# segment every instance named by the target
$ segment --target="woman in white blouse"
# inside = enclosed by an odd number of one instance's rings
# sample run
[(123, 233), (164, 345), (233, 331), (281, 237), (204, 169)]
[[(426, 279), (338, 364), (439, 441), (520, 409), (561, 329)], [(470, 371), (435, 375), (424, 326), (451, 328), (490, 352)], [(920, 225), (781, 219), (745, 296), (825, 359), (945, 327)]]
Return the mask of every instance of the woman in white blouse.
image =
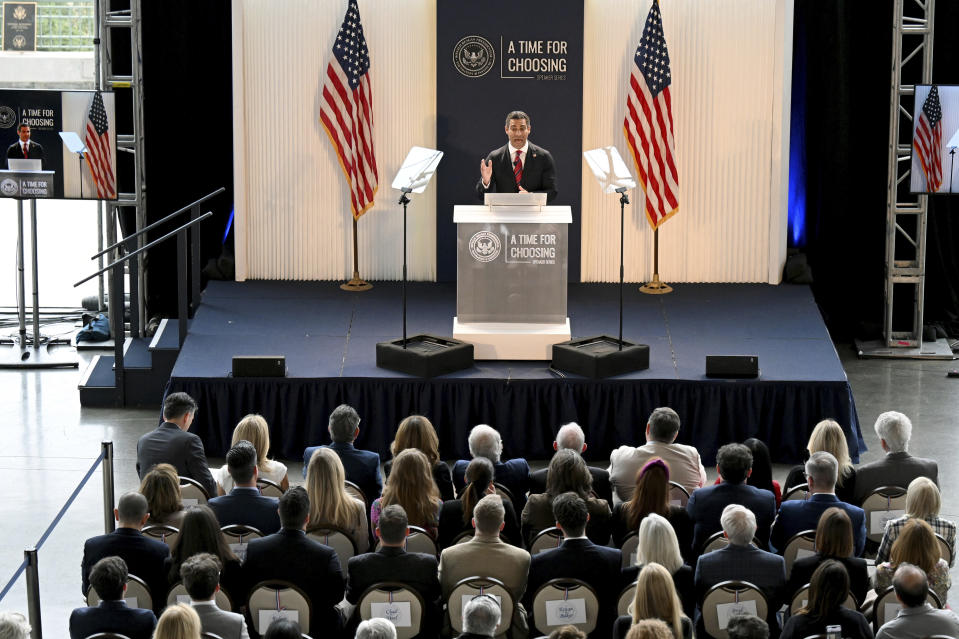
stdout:
[[(266, 479), (278, 484), (284, 492), (289, 488), (289, 481), (286, 467), (283, 463), (267, 458), (270, 447), (269, 428), (265, 418), (258, 414), (248, 414), (235, 427), (232, 438), (231, 447), (241, 440), (245, 440), (251, 442), (256, 450), (258, 458), (257, 463), (260, 479)], [(228, 471), (226, 464), (219, 469), (214, 471), (214, 476), (218, 484), (218, 495), (228, 494), (234, 486), (233, 480)]]

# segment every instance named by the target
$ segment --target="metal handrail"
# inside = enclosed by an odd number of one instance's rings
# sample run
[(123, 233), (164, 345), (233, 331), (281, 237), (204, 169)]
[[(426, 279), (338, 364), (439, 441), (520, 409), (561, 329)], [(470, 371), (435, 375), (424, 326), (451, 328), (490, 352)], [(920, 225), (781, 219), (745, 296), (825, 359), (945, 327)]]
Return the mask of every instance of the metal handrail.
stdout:
[(108, 252), (125, 244), (132, 239), (153, 229), (165, 223), (192, 208), (201, 204), (207, 200), (226, 191), (225, 186), (220, 188), (187, 205), (163, 218), (126, 237), (122, 240), (106, 248), (92, 256), (91, 259), (96, 259), (100, 256)]
[(213, 212), (209, 211), (172, 231), (169, 232), (146, 245), (118, 259), (96, 272), (74, 284), (74, 287), (79, 286), (93, 278), (119, 265), (144, 252), (178, 233), (187, 229), (212, 216)]

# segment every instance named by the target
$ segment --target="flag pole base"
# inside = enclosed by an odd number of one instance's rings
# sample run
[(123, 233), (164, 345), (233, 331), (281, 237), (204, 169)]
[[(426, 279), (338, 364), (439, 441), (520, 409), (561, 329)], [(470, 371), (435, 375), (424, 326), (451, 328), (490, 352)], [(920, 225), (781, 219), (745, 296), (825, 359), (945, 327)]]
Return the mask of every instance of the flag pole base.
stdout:
[(659, 280), (659, 274), (654, 272), (653, 280), (642, 286), (639, 289), (642, 293), (655, 295), (660, 294), (667, 294), (673, 291), (673, 288)]
[(373, 285), (359, 277), (358, 273), (354, 273), (353, 278), (347, 282), (340, 285), (341, 289), (346, 291), (357, 292), (367, 291), (373, 288)]

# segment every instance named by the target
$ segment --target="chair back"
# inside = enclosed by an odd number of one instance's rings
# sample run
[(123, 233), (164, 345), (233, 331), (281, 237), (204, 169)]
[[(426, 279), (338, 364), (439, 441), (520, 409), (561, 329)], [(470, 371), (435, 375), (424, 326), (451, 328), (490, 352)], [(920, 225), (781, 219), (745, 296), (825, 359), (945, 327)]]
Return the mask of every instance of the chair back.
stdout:
[(276, 580), (259, 582), (251, 590), (247, 604), (253, 626), (257, 633), (264, 634), (273, 619), (281, 616), (285, 616), (295, 620), (302, 629), (309, 629), (311, 617), (311, 603), (308, 596), (299, 588), (292, 583)]
[(262, 478), (257, 478), (257, 486), (263, 496), (278, 498), (282, 496), (284, 492), (279, 484), (268, 479)]
[(768, 611), (768, 606), (765, 595), (759, 588), (749, 582), (737, 581), (726, 581), (715, 585), (707, 591), (702, 604), (702, 618), (707, 634), (716, 639), (728, 639), (727, 626), (729, 617), (735, 614), (748, 613), (766, 619)]
[[(171, 586), (167, 596), (167, 607), (179, 603), (189, 604), (190, 598), (188, 593), (182, 581), (178, 581)], [(214, 599), (217, 607), (224, 611), (233, 612), (233, 607), (232, 598), (221, 587), (215, 594)]]
[[(132, 608), (153, 609), (153, 599), (148, 585), (140, 578), (135, 575), (129, 574), (126, 583), (127, 588), (125, 593), (124, 598), (128, 606)], [(97, 606), (102, 599), (91, 585), (88, 589), (86, 596), (87, 606)]]
[[(404, 543), (404, 549), (408, 552), (414, 552), (430, 554), (438, 557), (438, 550), (436, 542), (430, 534), (423, 527), (409, 525), (409, 532)], [(382, 541), (378, 539), (374, 550), (378, 551), (382, 546)]]
[(454, 586), (447, 601), (447, 607), (452, 628), (457, 633), (465, 633), (462, 616), (467, 602), (474, 597), (481, 595), (491, 595), (500, 603), (501, 619), (499, 625), (495, 628), (494, 636), (503, 635), (510, 627), (513, 615), (514, 605), (511, 594), (503, 582), (491, 577), (470, 577), (459, 581)]
[(939, 547), (940, 556), (945, 562), (951, 566), (953, 554), (951, 549), (948, 543), (942, 535), (936, 533), (937, 542)]
[(529, 551), (532, 556), (546, 550), (558, 547), (562, 543), (564, 536), (561, 530), (556, 527), (552, 527), (543, 530), (536, 534), (531, 541)]
[[(878, 633), (880, 627), (890, 620), (895, 618), (902, 606), (897, 599), (894, 587), (890, 586), (878, 594), (873, 606), (874, 615), (873, 618), (873, 625), (874, 633)], [(936, 594), (930, 588), (927, 593), (926, 601), (935, 608), (942, 608), (942, 604)]]
[(559, 627), (565, 625), (572, 625), (587, 634), (592, 633), (597, 623), (599, 608), (599, 602), (596, 592), (586, 583), (577, 579), (553, 579), (542, 585), (533, 596), (533, 620), (535, 628), (546, 636)]
[[(797, 614), (799, 610), (803, 608), (807, 605), (810, 585), (806, 584), (796, 591), (793, 595), (789, 607), (789, 616)], [(846, 598), (842, 603), (841, 606), (848, 609), (858, 611), (859, 607), (855, 596), (849, 591)]]
[(504, 485), (495, 481), (493, 484), (494, 488), (496, 494), (500, 495), (504, 500), (507, 499), (512, 503), (515, 509), (517, 505), (513, 495), (511, 491)]
[(617, 601), (617, 615), (621, 616), (630, 614), (629, 609), (635, 598), (636, 591), (638, 587), (638, 580), (625, 587), (622, 591)]
[(172, 551), (179, 536), (179, 530), (173, 526), (156, 524), (145, 526), (141, 531), (144, 535), (160, 541), (167, 545)]
[(210, 632), (203, 631), (205, 632), (201, 632), (201, 639), (223, 639), (220, 635)]
[(795, 501), (793, 500), (803, 501), (807, 500), (809, 496), (808, 485), (809, 484), (803, 483), (789, 489), (783, 497), (781, 501)]
[(686, 507), (690, 495), (686, 488), (677, 482), (670, 480), (669, 500), (671, 505), (680, 506), (684, 508)]
[(357, 499), (364, 503), (365, 511), (369, 516), (370, 504), (365, 494), (359, 486), (353, 482), (346, 480), (345, 479), (344, 484), (345, 491)]
[(327, 546), (331, 547), (335, 551), (341, 566), (343, 575), (348, 575), (348, 562), (350, 558), (357, 555), (357, 548), (355, 542), (344, 529), (335, 527), (327, 526), (320, 528), (312, 529), (307, 531), (307, 536)]
[[(703, 543), (700, 554), (705, 554), (723, 548), (729, 544), (729, 540), (725, 536), (723, 531), (718, 531), (707, 538)], [(756, 548), (763, 549), (758, 539), (754, 537), (750, 544)]]
[(622, 567), (629, 567), (637, 564), (638, 538), (638, 531), (632, 531), (624, 538), (620, 547), (622, 558)]
[(129, 639), (129, 636), (111, 632), (100, 632), (86, 637), (83, 639)]
[(815, 530), (806, 530), (793, 535), (787, 542), (783, 551), (787, 580), (791, 572), (793, 563), (798, 559), (815, 554)]
[(203, 485), (193, 479), (188, 477), (180, 476), (179, 479), (180, 485), (181, 501), (184, 507), (191, 505), (206, 505), (210, 497)]
[(250, 539), (260, 538), (264, 536), (259, 530), (253, 527), (239, 524), (234, 524), (221, 527), (221, 533), (225, 541), (240, 560), (241, 562), (245, 561), (246, 553), (246, 546)]
[(905, 516), (906, 489), (895, 486), (883, 486), (872, 491), (863, 501), (862, 508), (865, 514), (865, 523), (867, 531), (867, 540), (878, 544), (881, 540), (885, 530), (885, 523), (889, 520)]
[(424, 601), (419, 593), (403, 584), (396, 582), (382, 582), (370, 586), (360, 597), (357, 604), (357, 608), (361, 620), (367, 620), (376, 617), (386, 618), (393, 622), (397, 633), (397, 639), (411, 639), (420, 633), (425, 607)]

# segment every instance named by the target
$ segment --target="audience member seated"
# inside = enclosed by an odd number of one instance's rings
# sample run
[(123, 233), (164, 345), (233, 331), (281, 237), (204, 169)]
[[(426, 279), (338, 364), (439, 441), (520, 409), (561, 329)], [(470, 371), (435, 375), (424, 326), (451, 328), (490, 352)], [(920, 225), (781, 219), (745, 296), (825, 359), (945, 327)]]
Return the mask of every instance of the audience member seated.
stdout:
[[(373, 618), (360, 622), (356, 630), (355, 639), (397, 639), (397, 634), (395, 626), (388, 619), (382, 618)], [(297, 637), (291, 637), (291, 639), (300, 639)]]
[(176, 604), (166, 608), (159, 618), (153, 639), (201, 639), (202, 628), (198, 614), (191, 606), (184, 604)]
[(16, 612), (8, 611), (0, 612), (0, 638), (5, 639), (31, 639), (32, 628), (23, 614)]
[(769, 626), (765, 621), (754, 615), (748, 614), (731, 615), (726, 628), (729, 639), (768, 639), (769, 635)]
[(128, 574), (127, 566), (123, 559), (114, 556), (104, 558), (95, 563), (89, 575), (90, 583), (100, 597), (98, 606), (78, 608), (71, 613), (69, 627), (71, 639), (84, 639), (91, 635), (104, 632), (111, 632), (121, 634), (131, 639), (150, 639), (157, 621), (153, 611), (129, 607), (124, 599)]
[(82, 577), (82, 592), (85, 596), (90, 584), (89, 577), (92, 566), (105, 557), (118, 556), (124, 560), (130, 573), (142, 579), (150, 589), (153, 600), (155, 613), (161, 611), (165, 603), (166, 585), (164, 563), (169, 554), (169, 547), (161, 541), (146, 537), (140, 532), (149, 516), (147, 501), (144, 496), (136, 492), (128, 492), (121, 496), (114, 513), (118, 524), (116, 530), (110, 533), (90, 538), (85, 542), (81, 569)]
[(462, 624), (464, 631), (456, 639), (493, 639), (495, 631), (501, 620), (501, 611), (499, 602), (490, 595), (477, 595), (467, 602), (463, 608), (462, 617)]
[(365, 504), (348, 493), (345, 488), (345, 472), (339, 456), (329, 448), (318, 448), (309, 462), (306, 481), (306, 489), (310, 498), (310, 522), (307, 532), (335, 527), (344, 530), (354, 542), (357, 553), (366, 553), (369, 549), (370, 543), (368, 522)]
[(439, 512), (442, 505), (436, 485), (432, 475), (427, 457), (417, 449), (408, 449), (399, 453), (395, 458), (391, 474), (384, 487), (382, 496), (374, 501), (371, 507), (371, 526), (376, 527), (382, 510), (391, 505), (401, 505), (408, 517), (408, 524), (424, 528), (435, 540), (438, 530)]
[(181, 565), (180, 574), (185, 588), (190, 597), (190, 603), (197, 613), (201, 621), (202, 631), (216, 634), (222, 639), (249, 639), (245, 620), (241, 614), (222, 610), (216, 605), (215, 596), (219, 588), (219, 577), (222, 564), (215, 556), (207, 553), (201, 553), (192, 556)]
[(645, 619), (631, 627), (626, 635), (626, 639), (674, 639), (674, 635), (668, 624), (661, 620), (657, 619)]
[[(571, 422), (560, 427), (553, 444), (554, 451), (564, 450), (572, 450), (582, 455), (587, 449), (584, 430), (575, 422)], [(600, 468), (587, 466), (593, 480), (592, 489), (597, 497), (612, 504), (612, 493), (607, 470)], [(542, 493), (546, 491), (548, 467), (530, 473), (530, 494)]]
[(556, 452), (549, 463), (546, 492), (541, 494), (531, 494), (521, 515), (521, 528), (527, 546), (537, 533), (554, 525), (555, 519), (553, 515), (552, 502), (556, 496), (568, 492), (575, 492), (585, 501), (589, 514), (589, 521), (586, 528), (586, 533), (590, 540), (599, 545), (606, 545), (610, 539), (610, 529), (611, 511), (607, 501), (590, 496), (592, 477), (585, 462), (579, 454), (572, 450), (565, 449)]
[(940, 558), (939, 547), (931, 527), (928, 523), (920, 519), (911, 519), (903, 527), (891, 549), (889, 561), (876, 565), (875, 580), (875, 590), (880, 593), (891, 585), (893, 576), (899, 565), (906, 563), (917, 566), (926, 573), (929, 587), (938, 597), (941, 603), (945, 606), (951, 582), (948, 563)]
[(926, 574), (921, 568), (910, 564), (902, 564), (897, 569), (893, 578), (893, 586), (898, 600), (903, 607), (895, 618), (886, 621), (876, 635), (876, 639), (919, 639), (936, 636), (959, 637), (959, 618), (953, 610), (935, 608), (927, 602), (928, 584)]
[(644, 619), (659, 619), (669, 624), (674, 639), (692, 639), (693, 629), (691, 620), (684, 614), (681, 602), (673, 585), (672, 577), (666, 568), (656, 563), (645, 564), (640, 572), (634, 599), (631, 605), (631, 614), (618, 617), (613, 628), (613, 639), (624, 639), (630, 627)]
[(813, 635), (826, 634), (829, 626), (841, 626), (842, 630), (840, 636), (844, 639), (873, 639), (873, 633), (869, 623), (861, 613), (842, 606), (849, 593), (850, 580), (845, 568), (840, 562), (829, 559), (818, 566), (813, 573), (809, 588), (807, 604), (788, 619), (781, 634), (781, 639), (802, 639)]
[(811, 455), (805, 465), (810, 496), (805, 500), (783, 501), (770, 534), (770, 544), (777, 552), (782, 553), (788, 540), (794, 535), (805, 530), (815, 530), (823, 512), (831, 507), (838, 507), (846, 512), (852, 523), (854, 547), (854, 556), (861, 556), (864, 550), (866, 537), (865, 516), (862, 509), (839, 500), (834, 493), (834, 487), (839, 467), (836, 459), (830, 452), (818, 451)]
[[(473, 576), (492, 577), (502, 582), (509, 591), (515, 603), (511, 627), (514, 636), (526, 636), (528, 631), (526, 612), (521, 603), (526, 588), (530, 562), (530, 554), (524, 550), (500, 541), (499, 532), (504, 529), (505, 501), (498, 495), (487, 495), (478, 501), (473, 509), (472, 524), (476, 533), (471, 541), (448, 547), (441, 554), (439, 565), (439, 578), (444, 602), (448, 599), (452, 590), (459, 581)], [(488, 460), (479, 458), (472, 461), (471, 466), (479, 462), (489, 464)]]
[(670, 468), (671, 479), (681, 485), (690, 493), (703, 486), (706, 480), (706, 473), (697, 450), (691, 446), (675, 443), (680, 429), (680, 419), (676, 411), (666, 406), (654, 410), (650, 416), (645, 430), (646, 444), (638, 447), (633, 447), (624, 445), (613, 451), (610, 458), (609, 474), (613, 492), (613, 506), (630, 499), (634, 490), (636, 474), (651, 458), (658, 457), (664, 460)]
[(171, 556), (167, 561), (167, 580), (170, 585), (180, 581), (180, 567), (188, 559), (196, 554), (207, 553), (216, 557), (222, 565), (219, 581), (220, 586), (232, 600), (237, 607), (243, 604), (244, 590), (245, 586), (240, 562), (220, 532), (219, 522), (211, 509), (205, 505), (187, 507), (179, 537), (171, 552)]
[[(773, 472), (770, 451), (764, 442), (756, 438), (749, 438), (742, 443), (751, 451), (753, 457), (752, 472), (747, 479), (747, 484), (754, 487), (772, 492), (775, 496), (777, 512), (781, 503), (782, 491), (779, 482), (773, 479)], [(721, 478), (717, 477), (716, 484), (720, 483)]]
[(722, 529), (720, 518), (726, 506), (730, 504), (740, 504), (752, 511), (757, 521), (757, 535), (761, 548), (768, 549), (769, 531), (776, 514), (775, 497), (772, 492), (751, 486), (745, 482), (751, 473), (753, 459), (750, 450), (745, 445), (733, 443), (722, 446), (717, 453), (717, 470), (723, 481), (719, 484), (702, 488), (692, 493), (687, 504), (687, 513), (694, 524), (693, 551), (698, 554), (707, 538), (712, 534)]
[(548, 635), (548, 639), (587, 639), (587, 635), (575, 626), (569, 625), (565, 625), (554, 630)]
[[(248, 414), (238, 423), (233, 432), (231, 446), (235, 445), (240, 441), (246, 440), (252, 443), (257, 452), (257, 460), (258, 478), (268, 480), (279, 485), (282, 491), (286, 491), (289, 487), (289, 480), (286, 465), (280, 462), (268, 459), (270, 444), (269, 427), (264, 417), (258, 414)], [(230, 493), (235, 484), (229, 472), (228, 465), (224, 464), (221, 468), (213, 473), (218, 485), (217, 489), (220, 496)]]
[(638, 543), (636, 557), (636, 564), (623, 569), (624, 583), (629, 584), (636, 580), (642, 567), (653, 563), (663, 566), (671, 575), (674, 587), (683, 605), (684, 614), (692, 618), (695, 608), (695, 591), (693, 585), (693, 568), (684, 564), (677, 544), (675, 532), (666, 519), (653, 512), (643, 520), (639, 527)]
[(274, 533), (281, 527), (277, 512), (278, 502), (276, 498), (263, 496), (256, 484), (258, 473), (256, 448), (249, 441), (241, 440), (232, 446), (226, 456), (227, 466), (234, 483), (233, 487), (229, 494), (210, 499), (208, 504), (216, 516), (221, 526), (234, 525), (244, 525), (253, 527), (265, 535)]
[(885, 455), (881, 459), (862, 465), (857, 469), (855, 499), (855, 504), (861, 504), (869, 494), (879, 487), (888, 486), (897, 486), (905, 488), (917, 477), (924, 476), (938, 484), (938, 466), (935, 460), (912, 456), (907, 452), (912, 432), (912, 423), (908, 417), (899, 412), (889, 411), (879, 415), (874, 425), (875, 430)]
[[(340, 456), (346, 475), (346, 480), (356, 484), (364, 494), (367, 500), (371, 501), (380, 496), (382, 489), (382, 481), (380, 473), (380, 458), (376, 452), (358, 449), (353, 444), (359, 434), (360, 417), (352, 407), (342, 403), (331, 413), (328, 424), (328, 430), (332, 443), (322, 447), (330, 448)], [(303, 459), (303, 473), (304, 479), (314, 451), (321, 446), (313, 446), (305, 449)]]
[(864, 603), (867, 592), (871, 586), (865, 559), (853, 557), (853, 538), (851, 521), (845, 511), (839, 508), (831, 507), (822, 514), (815, 532), (815, 554), (798, 559), (793, 563), (788, 582), (784, 595), (787, 600), (797, 591), (811, 581), (813, 574), (820, 564), (828, 560), (838, 561), (846, 570), (850, 583), (850, 590), (860, 605)]
[(139, 492), (147, 499), (150, 516), (147, 521), (147, 525), (167, 525), (180, 529), (185, 512), (182, 504), (179, 483), (179, 477), (174, 467), (170, 464), (162, 463), (155, 466), (146, 475), (140, 483)]
[(263, 635), (263, 639), (302, 639), (303, 635), (299, 624), (289, 619), (280, 617), (273, 620), (268, 627), (265, 634)]
[[(426, 417), (418, 415), (411, 415), (401, 421), (393, 441), (390, 446), (390, 454), (394, 457), (404, 450), (411, 448), (417, 449), (424, 453), (431, 465), (432, 474), (442, 500), (449, 500), (454, 498), (451, 472), (448, 465), (440, 459), (438, 437), (432, 424)], [(384, 463), (383, 468), (384, 476), (388, 478), (392, 467), (392, 459)]]
[[(823, 451), (831, 454), (837, 459), (839, 466), (835, 491), (838, 498), (844, 502), (857, 505), (862, 502), (856, 501), (856, 470), (851, 461), (846, 436), (841, 427), (837, 422), (831, 419), (826, 419), (819, 422), (814, 428), (811, 434), (806, 448), (807, 454), (806, 458), (816, 452)], [(787, 492), (795, 487), (806, 483), (805, 466), (801, 464), (792, 468), (788, 474), (784, 484)]]
[(577, 579), (586, 583), (596, 592), (600, 605), (597, 625), (591, 637), (605, 639), (610, 636), (612, 625), (616, 615), (616, 601), (624, 585), (621, 574), (621, 554), (619, 550), (595, 544), (585, 536), (589, 513), (586, 501), (575, 492), (568, 492), (556, 496), (552, 501), (555, 525), (563, 531), (565, 537), (559, 547), (544, 551), (531, 558), (529, 576), (524, 603), (527, 610), (532, 610), (531, 605), (536, 591), (549, 580), (558, 578)]
[(674, 530), (684, 562), (691, 563), (695, 556), (692, 551), (693, 525), (685, 508), (670, 503), (669, 467), (662, 459), (654, 457), (643, 466), (636, 476), (636, 485), (629, 500), (621, 503), (615, 507), (611, 523), (613, 544), (620, 548), (626, 536), (632, 532), (639, 530), (641, 521), (650, 514), (656, 514), (666, 518)]
[[(484, 496), (495, 494), (493, 464), (486, 458), (478, 457), (470, 461), (466, 473), (466, 484), (460, 499), (444, 501), (440, 512), (438, 542), (441, 548), (451, 547), (456, 536), (473, 528), (472, 520), (474, 507)], [(511, 500), (505, 499), (502, 504), (505, 510), (503, 534), (509, 543), (522, 548), (523, 540), (517, 522), (516, 514)]]
[[(730, 504), (724, 510), (721, 517), (722, 528), (730, 543), (723, 548), (700, 556), (696, 565), (694, 580), (697, 601), (700, 606), (708, 589), (722, 581), (733, 580), (749, 582), (763, 591), (766, 597), (768, 611), (767, 622), (772, 628), (776, 621), (775, 614), (783, 602), (785, 581), (785, 564), (782, 557), (757, 548), (751, 544), (756, 532), (756, 519), (754, 514), (742, 505)], [(703, 637), (705, 632), (701, 622), (701, 613), (697, 611), (697, 634)]]
[[(515, 508), (521, 512), (525, 504), (526, 495), (529, 490), (529, 465), (524, 458), (516, 458), (501, 462), (503, 446), (500, 434), (489, 425), (481, 424), (472, 428), (468, 437), (468, 444), (471, 458), (482, 457), (490, 460), (494, 465), (496, 482), (508, 489), (513, 496)], [(461, 494), (465, 484), (465, 472), (470, 460), (460, 460), (454, 463), (452, 471), (454, 485), (458, 494)]]
[[(304, 632), (316, 636), (336, 636), (340, 627), (340, 616), (335, 606), (342, 599), (344, 591), (343, 578), (338, 558), (332, 549), (307, 537), (304, 532), (309, 520), (310, 503), (306, 490), (298, 485), (288, 490), (279, 500), (280, 531), (263, 538), (250, 540), (243, 568), (250, 591), (260, 581), (278, 580), (290, 582), (299, 587), (310, 600), (311, 607), (310, 628)], [(245, 592), (240, 601), (246, 601), (249, 592)]]
[[(441, 609), (437, 559), (433, 555), (405, 551), (405, 540), (409, 533), (409, 524), (407, 514), (403, 507), (396, 503), (384, 507), (378, 518), (376, 534), (382, 544), (378, 551), (352, 557), (348, 563), (348, 585), (345, 599), (351, 604), (356, 605), (362, 595), (369, 587), (382, 582), (398, 582), (419, 593), (424, 600), (423, 625), (419, 637), (435, 637), (440, 627)], [(414, 454), (423, 458), (425, 473), (429, 473), (424, 454), (414, 450), (406, 450), (399, 455), (384, 493), (389, 492), (389, 485), (401, 471), (401, 460), (406, 456)]]
[(197, 407), (196, 402), (186, 393), (178, 392), (169, 394), (164, 400), (163, 411), (163, 422), (154, 430), (141, 436), (137, 444), (137, 458), (136, 467), (140, 481), (156, 464), (169, 463), (175, 467), (179, 476), (193, 479), (200, 483), (211, 497), (216, 495), (216, 484), (210, 472), (202, 442), (197, 435), (187, 432), (193, 421)]
[(921, 519), (927, 522), (932, 528), (934, 533), (942, 537), (949, 548), (952, 556), (950, 566), (954, 564), (955, 558), (956, 524), (939, 516), (941, 505), (941, 496), (938, 488), (933, 481), (925, 477), (918, 477), (909, 484), (906, 499), (906, 514), (902, 517), (887, 522), (884, 533), (875, 561), (877, 565), (889, 560), (890, 549), (905, 525), (911, 519)]

